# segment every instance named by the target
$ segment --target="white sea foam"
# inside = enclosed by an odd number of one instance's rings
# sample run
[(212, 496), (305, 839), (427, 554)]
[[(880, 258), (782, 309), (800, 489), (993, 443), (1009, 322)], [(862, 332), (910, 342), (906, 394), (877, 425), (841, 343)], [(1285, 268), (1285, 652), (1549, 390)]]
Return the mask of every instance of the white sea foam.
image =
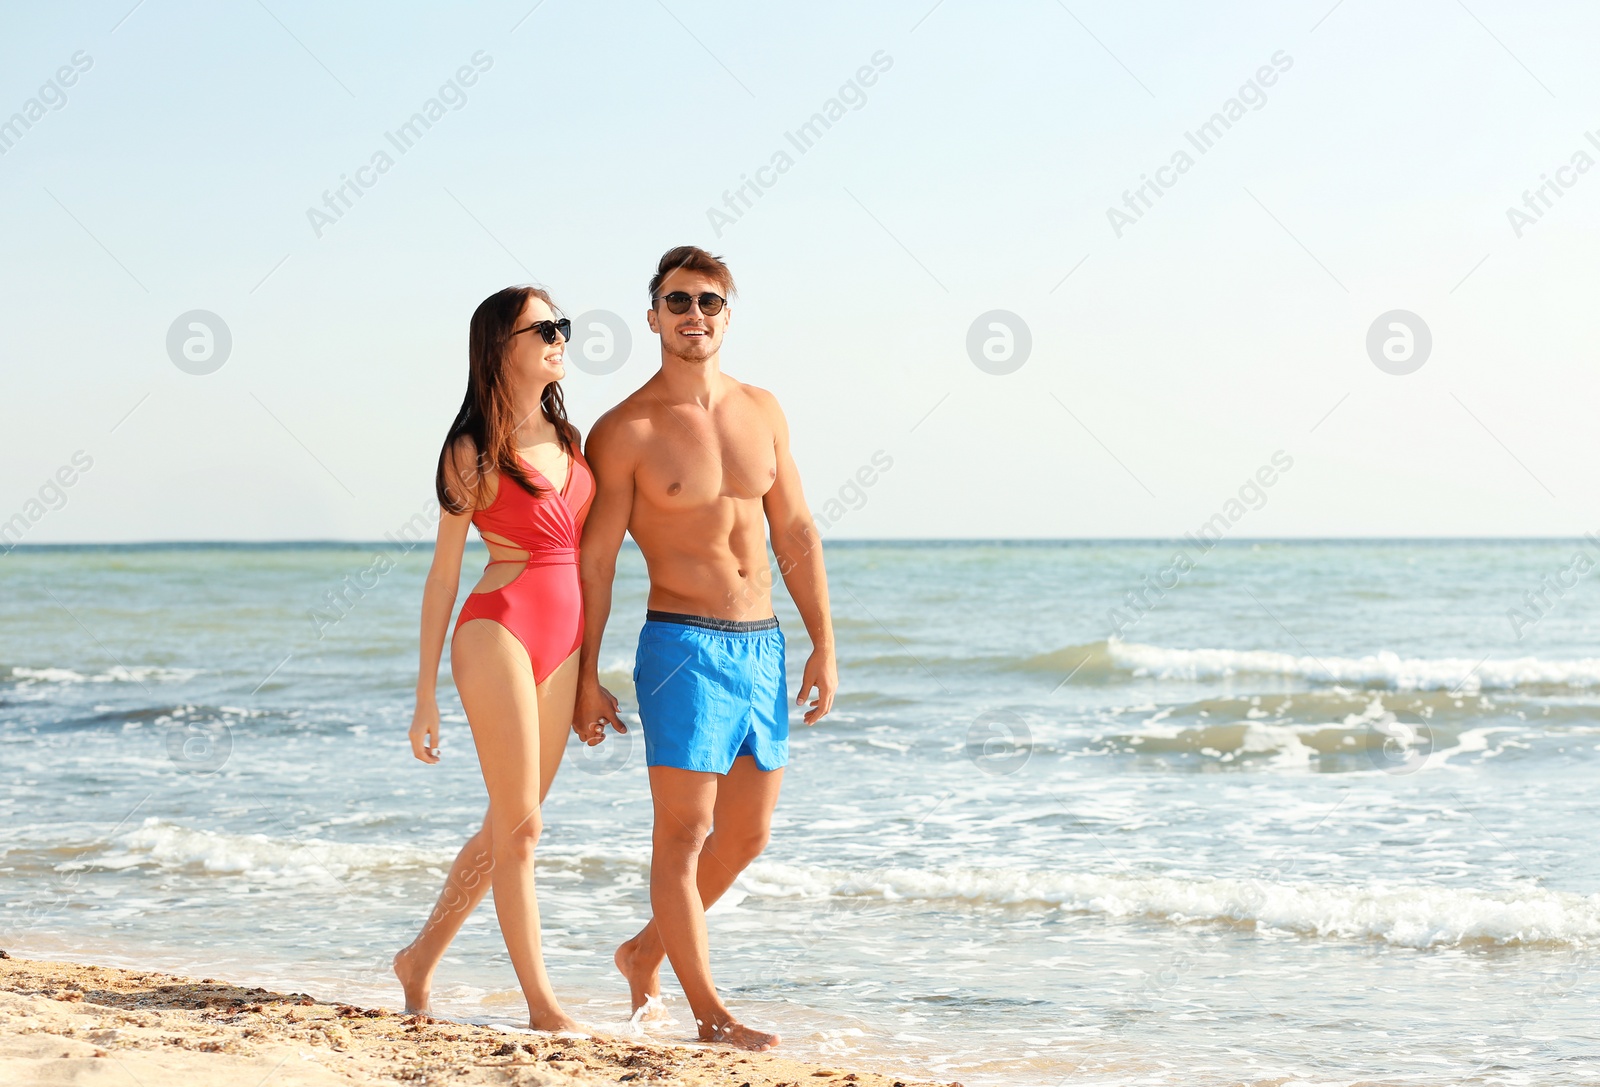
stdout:
[[(190, 828), (152, 816), (113, 839), (109, 849), (58, 866), (63, 872), (88, 868), (123, 869), (146, 866), (223, 875), (240, 875), (279, 880), (307, 879), (319, 882), (387, 871), (448, 869), (461, 843), (435, 848), (379, 843), (352, 843), (327, 840), (309, 831), (302, 836), (228, 833)], [(635, 851), (581, 852), (557, 848), (540, 848), (539, 863), (548, 868), (573, 868), (597, 862), (608, 868), (647, 869), (649, 855)]]
[(1600, 686), (1600, 657), (1551, 662), (1534, 657), (1480, 661), (1464, 658), (1403, 658), (1389, 650), (1357, 658), (1330, 656), (1301, 656), (1261, 650), (1208, 649), (1174, 649), (1112, 640), (1104, 645), (1113, 665), (1138, 675), (1164, 679), (1211, 679), (1239, 674), (1280, 675), (1350, 684), (1376, 684), (1400, 690), (1441, 689), (1474, 692), (1484, 689), (1508, 689), (1531, 686), (1586, 687)]
[(85, 674), (72, 669), (55, 667), (35, 668), (23, 666), (12, 666), (9, 673), (12, 679), (25, 684), (57, 683), (62, 684), (126, 682), (142, 683), (147, 681), (162, 682), (183, 682), (201, 673), (199, 669), (171, 668), (152, 666), (125, 667), (118, 664), (105, 672)]
[(979, 904), (1037, 904), (1120, 919), (1144, 918), (1175, 923), (1226, 922), (1331, 938), (1380, 940), (1393, 945), (1417, 948), (1479, 944), (1544, 944), (1600, 947), (1600, 895), (1584, 896), (1534, 887), (1513, 891), (1386, 883), (1352, 884), (1285, 882), (1268, 879), (1224, 879), (1003, 869), (956, 869), (937, 872), (895, 868), (871, 872), (849, 872), (758, 861), (741, 878), (755, 895), (835, 899), (861, 896), (928, 901), (959, 900)]
[(323, 881), (346, 878), (354, 873), (385, 869), (450, 865), (455, 849), (430, 850), (384, 844), (331, 842), (311, 836), (299, 839), (258, 834), (230, 834), (194, 829), (149, 817), (141, 825), (117, 836), (112, 850), (62, 867), (132, 868), (147, 865), (173, 869), (196, 868), (209, 873)]
[[(1504, 945), (1533, 944), (1600, 947), (1600, 894), (1586, 896), (1536, 887), (1509, 890), (1374, 881), (1362, 884), (1005, 868), (839, 870), (758, 859), (743, 875), (726, 908), (735, 909), (748, 897), (822, 900), (845, 912), (853, 899), (965, 902), (976, 905), (1036, 905), (1121, 919), (1145, 919), (1172, 923), (1219, 922), (1330, 938), (1379, 940), (1392, 945), (1419, 948), (1481, 944)], [(147, 865), (279, 882), (330, 882), (403, 870), (424, 871), (449, 865), (456, 847), (435, 848), (229, 834), (189, 828), (152, 818), (118, 836), (110, 850), (61, 868), (133, 868)], [(542, 864), (615, 873), (643, 871), (649, 859), (636, 851), (541, 850)]]
[(1245, 729), (1236, 755), (1270, 754), (1276, 756), (1274, 762), (1286, 766), (1308, 766), (1314, 751), (1302, 741), (1296, 730), (1287, 726), (1257, 722), (1250, 722)]

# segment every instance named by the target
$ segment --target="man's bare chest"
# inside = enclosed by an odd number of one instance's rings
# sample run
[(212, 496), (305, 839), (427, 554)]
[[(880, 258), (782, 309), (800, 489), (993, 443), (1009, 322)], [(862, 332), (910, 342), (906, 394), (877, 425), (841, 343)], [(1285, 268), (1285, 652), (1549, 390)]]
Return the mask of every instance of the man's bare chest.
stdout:
[(656, 426), (643, 451), (636, 477), (637, 496), (650, 504), (671, 509), (685, 509), (729, 499), (760, 500), (772, 487), (777, 471), (775, 437), (765, 420), (752, 413), (750, 417), (722, 420), (669, 418)]

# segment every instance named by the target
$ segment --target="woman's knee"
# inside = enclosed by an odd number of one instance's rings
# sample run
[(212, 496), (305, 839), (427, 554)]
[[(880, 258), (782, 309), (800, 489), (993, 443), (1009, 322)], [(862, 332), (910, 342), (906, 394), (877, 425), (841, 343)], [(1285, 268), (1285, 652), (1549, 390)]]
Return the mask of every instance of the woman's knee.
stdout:
[(493, 826), (488, 831), (488, 839), (491, 853), (497, 859), (512, 861), (531, 858), (542, 832), (542, 816), (537, 808), (520, 821), (512, 826)]

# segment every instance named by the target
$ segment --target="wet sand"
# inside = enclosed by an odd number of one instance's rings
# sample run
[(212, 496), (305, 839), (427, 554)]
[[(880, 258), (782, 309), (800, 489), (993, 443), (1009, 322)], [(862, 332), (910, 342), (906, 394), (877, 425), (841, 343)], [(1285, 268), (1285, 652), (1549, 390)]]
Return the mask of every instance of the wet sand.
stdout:
[(0, 1082), (9, 1085), (124, 1085), (128, 1087), (315, 1087), (338, 1084), (484, 1084), (548, 1087), (628, 1083), (772, 1087), (849, 1083), (853, 1087), (931, 1087), (930, 1081), (798, 1062), (770, 1054), (600, 1036), (585, 1038), (508, 1032), (430, 1017), (321, 1001), (306, 993), (280, 993), (213, 980), (6, 956), (0, 959)]

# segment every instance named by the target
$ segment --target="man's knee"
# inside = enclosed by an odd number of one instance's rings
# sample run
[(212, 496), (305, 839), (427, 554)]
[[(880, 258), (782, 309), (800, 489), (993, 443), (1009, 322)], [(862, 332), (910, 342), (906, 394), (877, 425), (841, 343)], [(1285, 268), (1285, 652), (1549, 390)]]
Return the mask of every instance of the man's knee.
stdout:
[(710, 824), (684, 820), (680, 818), (657, 818), (653, 833), (655, 850), (663, 850), (682, 855), (699, 855), (711, 832)]
[(714, 834), (716, 852), (727, 862), (741, 868), (756, 859), (767, 845), (770, 837), (770, 828), (764, 826), (750, 826), (716, 827)]

